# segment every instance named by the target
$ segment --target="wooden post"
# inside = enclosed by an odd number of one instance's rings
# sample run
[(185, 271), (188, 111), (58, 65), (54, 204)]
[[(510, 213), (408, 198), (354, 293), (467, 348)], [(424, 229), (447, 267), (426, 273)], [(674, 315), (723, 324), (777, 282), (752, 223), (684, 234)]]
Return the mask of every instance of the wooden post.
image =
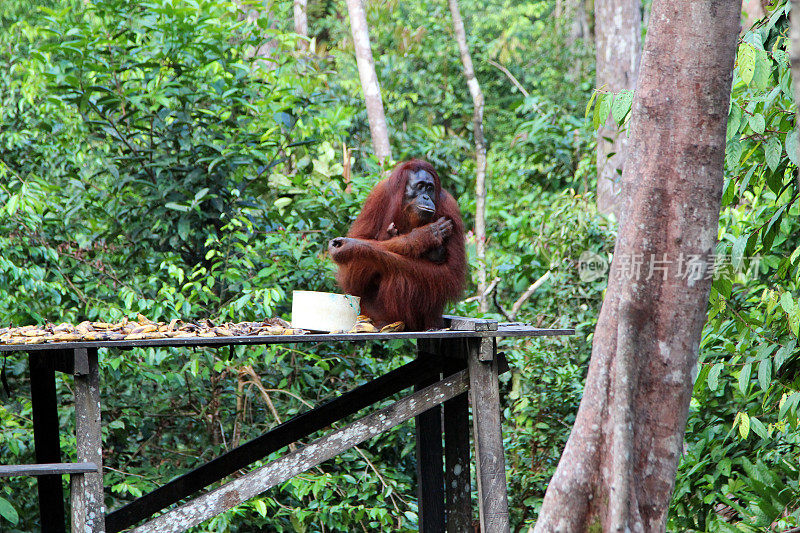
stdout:
[(494, 338), (470, 339), (468, 360), (475, 446), (479, 505), (479, 514), (482, 533), (505, 533), (510, 531), (503, 442), (502, 437), (498, 382), (498, 364)]
[[(417, 487), (419, 522), (419, 531), (423, 533), (438, 533), (444, 531), (445, 520), (444, 499), (443, 451), (442, 444), (442, 405), (436, 405), (415, 418), (417, 473)], [(426, 353), (435, 353), (436, 342), (432, 341), (426, 343), (420, 342), (418, 357), (422, 358), (427, 357)], [(415, 385), (416, 392), (439, 381), (439, 374)]]
[[(472, 530), (472, 513), (470, 471), (470, 452), (469, 429), (468, 396), (466, 392), (443, 403), (444, 414), (445, 490), (446, 512), (446, 533), (460, 533)], [(449, 357), (444, 360), (444, 377), (465, 368), (467, 356), (467, 345), (464, 339), (443, 342), (443, 350)]]
[[(61, 463), (58, 415), (54, 365), (47, 350), (29, 354), (29, 360), (35, 452), (36, 463)], [(37, 477), (41, 530), (47, 532), (66, 532), (62, 482), (60, 473)]]
[(76, 474), (71, 476), (71, 520), (73, 532), (92, 533), (100, 533), (105, 531), (105, 511), (102, 472), (102, 455), (99, 375), (97, 349), (76, 348), (74, 352), (75, 421), (76, 425), (77, 458), (79, 462), (89, 462), (97, 465), (97, 473)]

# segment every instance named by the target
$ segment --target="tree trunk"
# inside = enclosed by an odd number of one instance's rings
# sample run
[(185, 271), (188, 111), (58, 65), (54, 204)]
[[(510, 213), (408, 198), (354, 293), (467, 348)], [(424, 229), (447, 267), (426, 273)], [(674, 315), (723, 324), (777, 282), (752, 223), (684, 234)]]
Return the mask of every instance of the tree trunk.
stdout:
[(347, 4), (359, 74), (364, 95), (374, 152), (383, 165), (386, 160), (391, 160), (392, 156), (382, 100), (371, 49), (366, 16), (361, 0), (347, 0)]
[[(596, 77), (598, 88), (616, 93), (623, 90), (635, 90), (641, 46), (641, 25), (642, 21), (640, 0), (595, 0)], [(626, 135), (620, 132), (612, 117), (603, 117), (604, 126), (599, 129), (597, 140), (597, 204), (599, 212), (606, 214), (614, 213), (620, 216), (617, 208), (621, 174), (625, 159), (627, 140)]]
[(457, 0), (449, 0), (449, 6), (452, 17), (455, 37), (458, 45), (466, 80), (473, 102), (473, 124), (476, 160), (476, 206), (475, 225), (476, 251), (478, 266), (478, 281), (479, 307), (480, 311), (486, 313), (489, 309), (488, 302), (485, 251), (486, 238), (485, 229), (485, 211), (486, 189), (485, 183), (486, 167), (486, 147), (483, 128), (484, 97), (474, 71), (471, 55), (468, 47), (464, 25)]
[(607, 291), (594, 336), (592, 357), (585, 389), (573, 430), (546, 494), (535, 532), (625, 531), (648, 533), (663, 531), (682, 447), (700, 340), (711, 281), (708, 266), (715, 245), (719, 215), (728, 108), (741, 3), (727, 0), (655, 0), (633, 109), (629, 154), (622, 181), (621, 221)]
[[(294, 23), (295, 33), (303, 37), (308, 37), (307, 5), (307, 0), (294, 0), (293, 4), (294, 12)], [(308, 40), (302, 39), (298, 43), (298, 48), (302, 51), (307, 51), (309, 48)]]

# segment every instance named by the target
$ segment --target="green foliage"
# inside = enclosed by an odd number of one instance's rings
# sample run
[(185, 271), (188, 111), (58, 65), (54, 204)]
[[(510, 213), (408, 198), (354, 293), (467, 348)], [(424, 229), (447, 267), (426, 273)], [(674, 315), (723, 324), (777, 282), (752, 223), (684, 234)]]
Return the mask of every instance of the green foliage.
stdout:
[(787, 51), (788, 3), (781, 3), (768, 17), (747, 33), (739, 43), (727, 133), (726, 161), (716, 271), (710, 300), (709, 319), (703, 334), (698, 377), (696, 381), (687, 434), (688, 450), (680, 468), (670, 523), (680, 530), (761, 531), (768, 526), (784, 528), (799, 524), (796, 468), (798, 436), (797, 404), (800, 397), (798, 334), (800, 311), (795, 297), (800, 287), (797, 234), (799, 221), (795, 113)]

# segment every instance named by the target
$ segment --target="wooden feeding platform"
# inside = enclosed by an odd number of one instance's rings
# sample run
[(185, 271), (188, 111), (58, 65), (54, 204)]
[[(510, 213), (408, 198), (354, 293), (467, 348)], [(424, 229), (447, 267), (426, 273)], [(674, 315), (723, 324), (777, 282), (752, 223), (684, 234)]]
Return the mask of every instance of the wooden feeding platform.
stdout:
[[(471, 318), (445, 317), (447, 329), (422, 332), (362, 333), (173, 338), (13, 345), (0, 345), (0, 352), (27, 352), (29, 357), (36, 465), (0, 465), (0, 476), (37, 476), (42, 531), (46, 532), (66, 531), (62, 474), (70, 474), (71, 530), (87, 533), (132, 531), (157, 533), (184, 531), (227, 510), (355, 446), (410, 419), (415, 418), (419, 521), (421, 532), (472, 532), (469, 409), (471, 403), (480, 527), (483, 533), (509, 532), (508, 505), (502, 437), (498, 375), (509, 369), (504, 357), (496, 349), (496, 338), (574, 335), (573, 329), (545, 329)], [(363, 342), (395, 339), (417, 339), (417, 359), (301, 414), (207, 462), (107, 514), (105, 509), (102, 471), (101, 396), (98, 349), (129, 349), (139, 347), (216, 347), (297, 343)], [(77, 463), (61, 463), (55, 372), (74, 374)], [(204, 489), (277, 451), (412, 386), (414, 391), (393, 403), (211, 490)]]

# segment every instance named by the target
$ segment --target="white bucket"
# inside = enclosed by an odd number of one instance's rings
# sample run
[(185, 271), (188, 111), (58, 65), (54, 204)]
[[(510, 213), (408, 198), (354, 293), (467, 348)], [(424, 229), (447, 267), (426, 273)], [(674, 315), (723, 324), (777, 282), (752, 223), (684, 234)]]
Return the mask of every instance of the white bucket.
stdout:
[(307, 291), (293, 291), (292, 312), (292, 328), (332, 332), (339, 331), (349, 331), (355, 325), (356, 319), (360, 311), (360, 298), (355, 296), (323, 292)]

